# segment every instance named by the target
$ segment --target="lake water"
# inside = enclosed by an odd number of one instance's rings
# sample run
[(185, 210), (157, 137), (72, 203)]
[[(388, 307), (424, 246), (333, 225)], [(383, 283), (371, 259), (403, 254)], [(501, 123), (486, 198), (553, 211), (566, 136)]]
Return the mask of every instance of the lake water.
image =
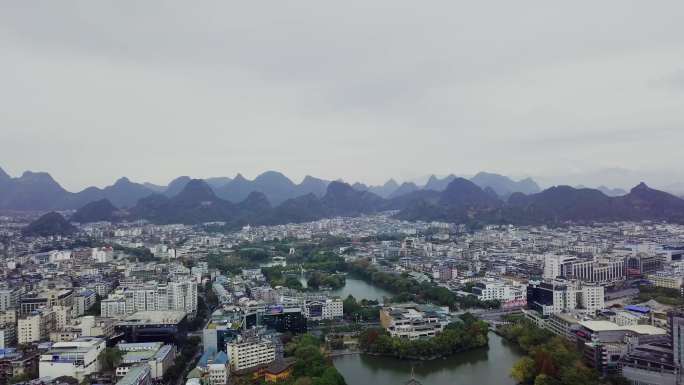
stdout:
[[(385, 290), (369, 284), (362, 280), (348, 276), (347, 275), (345, 287), (335, 290), (325, 292), (333, 296), (338, 296), (344, 299), (351, 295), (358, 301), (362, 299), (383, 301), (383, 297), (391, 298), (393, 295), (389, 292)], [(300, 276), (300, 281), (306, 288), (306, 278)]]
[(509, 377), (510, 371), (515, 362), (524, 355), (517, 348), (494, 333), (489, 333), (489, 347), (470, 351), (457, 354), (447, 359), (424, 362), (413, 362), (384, 357), (378, 357), (362, 355), (348, 355), (334, 358), (334, 365), (344, 377), (348, 385), (399, 385), (404, 384), (411, 378), (411, 369), (413, 365), (416, 379), (424, 385), (515, 385), (515, 381)]

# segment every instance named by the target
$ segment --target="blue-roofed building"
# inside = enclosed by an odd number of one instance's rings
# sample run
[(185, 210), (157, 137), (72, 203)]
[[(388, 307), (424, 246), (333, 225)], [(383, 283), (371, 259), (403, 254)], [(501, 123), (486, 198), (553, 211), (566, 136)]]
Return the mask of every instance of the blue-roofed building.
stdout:
[(222, 351), (216, 352), (206, 352), (201, 356), (196, 369), (202, 374), (202, 378), (208, 381), (212, 385), (226, 385), (228, 381), (230, 364), (228, 355)]
[(198, 361), (197, 366), (200, 367), (205, 367), (208, 363), (208, 362), (215, 354), (215, 352), (207, 351), (205, 351), (202, 355)]
[(649, 308), (645, 306), (631, 305), (627, 305), (629, 306), (625, 306), (625, 310), (626, 310), (643, 314), (647, 314), (650, 313), (650, 308)]

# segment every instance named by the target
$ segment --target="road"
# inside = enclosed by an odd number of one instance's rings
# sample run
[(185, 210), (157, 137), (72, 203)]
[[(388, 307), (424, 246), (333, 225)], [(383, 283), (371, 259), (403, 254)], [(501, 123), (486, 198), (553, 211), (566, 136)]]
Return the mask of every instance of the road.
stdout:
[(476, 313), (472, 314), (483, 320), (487, 320), (496, 321), (500, 320), (502, 316), (520, 313), (520, 309), (512, 309), (510, 310), (493, 310)]
[(627, 288), (629, 289), (625, 289), (613, 292), (606, 292), (605, 295), (605, 299), (608, 300), (613, 300), (623, 298), (628, 298), (636, 296), (640, 293), (638, 288)]
[[(199, 348), (195, 355), (188, 361), (182, 375), (176, 381), (175, 385), (183, 385), (188, 374), (191, 370), (195, 368), (199, 359), (203, 353), (204, 348), (202, 342), (198, 346)], [(193, 331), (189, 331), (187, 334), (188, 337), (198, 337), (202, 340), (203, 331), (207, 326), (211, 318), (211, 314), (215, 311), (215, 308), (207, 308), (206, 317), (202, 323), (202, 327), (198, 329)], [(199, 294), (202, 296), (204, 294)]]

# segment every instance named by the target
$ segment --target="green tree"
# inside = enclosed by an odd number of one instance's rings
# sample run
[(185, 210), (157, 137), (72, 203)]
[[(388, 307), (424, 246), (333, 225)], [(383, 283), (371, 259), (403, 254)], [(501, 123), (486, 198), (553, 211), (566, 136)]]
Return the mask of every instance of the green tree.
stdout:
[(515, 363), (511, 371), (511, 377), (519, 383), (523, 384), (527, 384), (532, 383), (536, 376), (536, 368), (535, 363), (533, 359), (529, 357), (525, 357)]
[(320, 378), (315, 378), (312, 385), (347, 385), (342, 375), (333, 367), (328, 367), (323, 373)]
[(291, 275), (289, 275), (285, 278), (284, 285), (285, 287), (296, 290), (302, 290), (303, 286), (299, 279), (295, 276)]
[(119, 365), (124, 354), (122, 351), (116, 348), (105, 348), (98, 357), (98, 360), (100, 364), (101, 370), (108, 372), (114, 371), (118, 365)]
[(544, 374), (540, 374), (535, 378), (534, 383), (534, 385), (559, 385), (559, 381), (551, 377)]
[(313, 385), (311, 378), (307, 377), (301, 377), (296, 380), (295, 379), (294, 385)]
[(25, 372), (18, 375), (11, 377), (8, 382), (9, 384), (13, 384), (30, 381), (31, 380), (35, 378), (36, 377), (32, 375), (29, 373)]

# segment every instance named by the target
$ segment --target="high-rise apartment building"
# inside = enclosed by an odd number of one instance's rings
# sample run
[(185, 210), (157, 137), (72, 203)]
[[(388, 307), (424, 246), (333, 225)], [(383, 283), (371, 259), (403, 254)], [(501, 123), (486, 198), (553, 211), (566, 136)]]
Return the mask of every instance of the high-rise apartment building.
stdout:
[(174, 281), (162, 284), (154, 282), (150, 282), (143, 284), (128, 285), (110, 294), (109, 297), (101, 302), (101, 315), (105, 317), (121, 318), (134, 313), (142, 311), (182, 311), (188, 314), (197, 312), (197, 285), (194, 281), (188, 280)]

